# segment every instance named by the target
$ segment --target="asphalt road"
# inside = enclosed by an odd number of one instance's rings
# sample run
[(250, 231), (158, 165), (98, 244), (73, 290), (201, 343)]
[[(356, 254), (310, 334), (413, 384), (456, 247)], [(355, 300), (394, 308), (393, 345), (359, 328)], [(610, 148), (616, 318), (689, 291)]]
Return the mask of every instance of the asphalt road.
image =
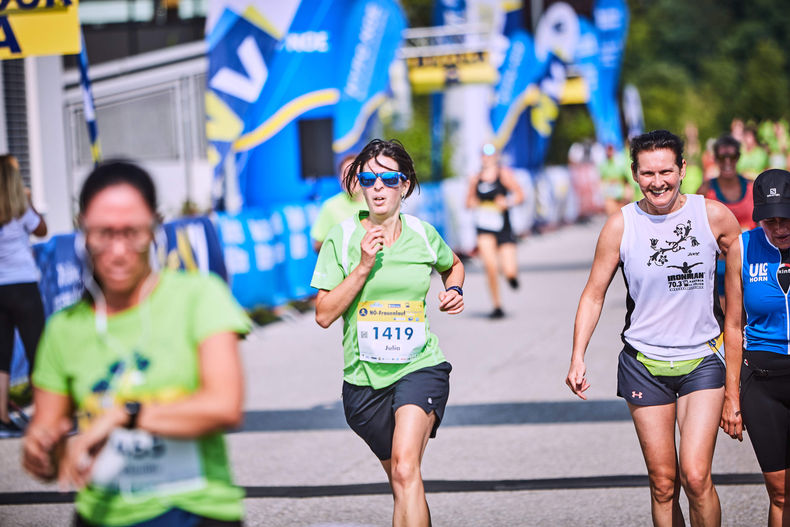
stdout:
[[(597, 329), (588, 351), (589, 401), (577, 400), (563, 384), (570, 354), (573, 319), (578, 298), (586, 280), (602, 219), (527, 239), (519, 245), (521, 289), (504, 291), (506, 319), (491, 322), (485, 316), (491, 309), (480, 264), (468, 262), (465, 288), (466, 311), (457, 317), (439, 313), (436, 307), (440, 282), (436, 276), (429, 300), (431, 324), (452, 367), (450, 402), (437, 438), (429, 443), (422, 467), (435, 526), (543, 526), (576, 525), (627, 526), (651, 524), (645, 468), (625, 403), (615, 396), (617, 355), (625, 310), (625, 290), (620, 276), (614, 279)], [(392, 502), (380, 463), (345, 425), (340, 404), (342, 357), (339, 323), (324, 331), (307, 315), (297, 315), (284, 322), (257, 329), (242, 346), (247, 376), (247, 415), (244, 429), (228, 436), (237, 483), (247, 488), (247, 526), (387, 526), (390, 522)], [(66, 526), (71, 514), (70, 496), (29, 479), (19, 468), (20, 440), (1, 440), (0, 451), (0, 526)], [(722, 505), (724, 526), (766, 525), (768, 501), (749, 442), (737, 443), (720, 432), (713, 468)]]

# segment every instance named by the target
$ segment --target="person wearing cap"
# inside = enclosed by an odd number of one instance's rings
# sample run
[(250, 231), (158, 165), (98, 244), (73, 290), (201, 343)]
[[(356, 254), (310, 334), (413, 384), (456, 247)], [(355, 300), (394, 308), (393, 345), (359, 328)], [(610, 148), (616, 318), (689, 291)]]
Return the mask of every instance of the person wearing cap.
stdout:
[[(681, 139), (667, 131), (658, 130), (635, 137), (631, 144), (632, 174), (645, 197), (609, 217), (601, 232), (587, 284), (581, 296), (575, 322), (571, 362), (565, 383), (583, 400), (590, 386), (583, 357), (601, 313), (607, 289), (618, 269), (622, 271), (627, 290), (627, 320), (622, 335), (624, 347), (619, 356), (617, 395), (627, 400), (648, 471), (653, 525), (684, 525), (679, 499), (680, 485), (688, 496), (691, 525), (720, 525), (721, 507), (711, 476), (711, 466), (723, 401), (725, 369), (721, 353), (722, 314), (717, 301), (715, 274), (717, 255), (728, 251), (740, 232), (736, 219), (723, 204), (695, 195), (684, 195), (679, 191), (686, 167)], [(680, 439), (676, 447), (676, 421)]]
[(510, 223), (509, 208), (524, 203), (524, 194), (513, 173), (510, 169), (501, 165), (499, 155), (495, 146), (489, 143), (483, 146), (481, 171), (470, 178), (467, 199), (467, 207), (474, 210), (475, 221), (477, 233), (477, 248), (486, 272), (489, 289), (494, 309), (488, 317), (495, 319), (504, 317), (499, 289), (498, 276), (500, 267), (511, 288), (517, 289), (519, 285), (517, 271), (516, 238)]
[(790, 466), (790, 328), (790, 309), (787, 301), (790, 290), (790, 172), (780, 169), (771, 169), (761, 173), (754, 182), (752, 219), (760, 225), (742, 234), (727, 256), (725, 285), (727, 298), (725, 325), (726, 375), (724, 404), (720, 425), (727, 434), (742, 442), (744, 427), (747, 431), (763, 474), (770, 501), (769, 510), (769, 526), (787, 525), (790, 518), (790, 487), (787, 483), (787, 471)]

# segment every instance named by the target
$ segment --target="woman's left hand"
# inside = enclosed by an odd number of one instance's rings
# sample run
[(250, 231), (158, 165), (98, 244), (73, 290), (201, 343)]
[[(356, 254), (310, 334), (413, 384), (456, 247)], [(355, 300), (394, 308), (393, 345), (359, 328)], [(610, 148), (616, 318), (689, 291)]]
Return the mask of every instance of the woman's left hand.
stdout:
[(458, 314), (462, 312), (464, 308), (464, 303), (463, 296), (453, 289), (446, 291), (439, 292), (439, 300), (440, 302), (439, 307), (440, 311), (446, 312), (450, 314)]
[(724, 404), (720, 421), (720, 427), (733, 439), (743, 440), (743, 422), (741, 414), (739, 398), (737, 394), (733, 396), (727, 396), (730, 394), (725, 394)]
[(119, 407), (113, 407), (96, 419), (87, 431), (70, 438), (67, 443), (64, 456), (59, 468), (58, 481), (61, 488), (66, 489), (73, 486), (80, 490), (90, 482), (93, 465), (96, 458), (113, 430), (125, 423), (128, 418), (125, 411)]

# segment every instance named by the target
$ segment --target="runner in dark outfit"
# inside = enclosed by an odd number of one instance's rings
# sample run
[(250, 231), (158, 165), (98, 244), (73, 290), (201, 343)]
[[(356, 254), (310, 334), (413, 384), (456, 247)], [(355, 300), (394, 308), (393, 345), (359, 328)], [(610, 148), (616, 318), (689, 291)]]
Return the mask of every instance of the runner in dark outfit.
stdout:
[(763, 474), (770, 500), (769, 513), (769, 527), (790, 526), (790, 486), (787, 479), (790, 466), (790, 335), (788, 331), (790, 316), (787, 299), (790, 288), (790, 172), (774, 168), (759, 175), (754, 184), (754, 221), (759, 222), (759, 227), (743, 233), (727, 257), (726, 281), (727, 307), (725, 323), (725, 337), (727, 372), (721, 426), (731, 437), (742, 440), (742, 430), (746, 428)]
[(477, 248), (486, 272), (488, 284), (494, 308), (489, 317), (495, 319), (504, 317), (499, 289), (498, 276), (500, 267), (511, 288), (517, 289), (519, 285), (517, 276), (516, 239), (510, 221), (509, 208), (524, 202), (524, 194), (510, 169), (501, 166), (498, 154), (493, 144), (487, 144), (483, 146), (482, 166), (480, 172), (471, 178), (467, 196), (467, 207), (474, 210), (477, 235)]

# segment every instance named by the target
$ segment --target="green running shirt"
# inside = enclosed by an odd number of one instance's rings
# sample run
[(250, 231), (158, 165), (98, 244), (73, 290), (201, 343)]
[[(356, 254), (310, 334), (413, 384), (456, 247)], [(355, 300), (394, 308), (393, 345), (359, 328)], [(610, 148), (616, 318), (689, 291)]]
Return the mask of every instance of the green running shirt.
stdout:
[[(98, 336), (93, 308), (85, 299), (54, 314), (47, 323), (39, 345), (32, 381), (35, 387), (70, 397), (77, 411), (81, 431), (109, 404), (120, 404), (128, 400), (167, 402), (185, 397), (199, 388), (198, 345), (207, 338), (221, 332), (249, 333), (251, 323), (222, 280), (216, 276), (163, 270), (155, 289), (143, 304), (107, 317), (107, 338)], [(206, 517), (227, 521), (239, 520), (242, 516), (243, 491), (233, 485), (223, 433), (218, 432), (196, 439), (198, 458), (206, 483), (201, 489), (161, 496), (129, 497), (120, 493), (102, 490), (90, 485), (77, 493), (76, 510), (91, 523), (114, 526), (133, 524), (153, 518), (175, 507)]]
[[(422, 368), (436, 365), (446, 361), (438, 345), (438, 339), (430, 330), (424, 306), (430, 283), (431, 269), (443, 272), (451, 268), (453, 263), (453, 252), (431, 225), (412, 216), (401, 214), (401, 234), (391, 247), (384, 247), (377, 255), (376, 262), (360, 292), (343, 314), (344, 381), (359, 386), (369, 386), (378, 389), (389, 386), (407, 374)], [(357, 322), (360, 303), (384, 302), (387, 306), (393, 303), (422, 302), (425, 340), (425, 345), (413, 360), (403, 363), (385, 363), (360, 360), (360, 347), (358, 339)], [(368, 211), (362, 211), (331, 229), (320, 251), (311, 284), (316, 289), (331, 290), (338, 286), (359, 263), (361, 256), (360, 243), (366, 231), (359, 220), (368, 216)]]

